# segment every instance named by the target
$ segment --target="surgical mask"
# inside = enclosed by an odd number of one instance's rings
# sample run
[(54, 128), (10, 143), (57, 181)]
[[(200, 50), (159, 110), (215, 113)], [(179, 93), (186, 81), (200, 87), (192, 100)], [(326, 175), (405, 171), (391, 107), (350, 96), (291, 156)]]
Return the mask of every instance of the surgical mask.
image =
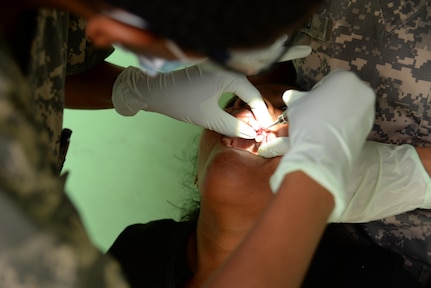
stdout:
[(169, 72), (184, 68), (193, 64), (175, 60), (170, 61), (157, 57), (149, 57), (145, 56), (137, 55), (139, 63), (139, 67), (146, 72), (146, 74), (153, 77), (158, 75), (161, 71), (161, 73)]
[[(277, 62), (283, 59), (286, 54), (293, 44), (295, 38), (293, 34), (289, 37), (283, 35), (273, 43), (263, 48), (244, 51), (222, 50), (214, 50), (205, 52), (211, 61), (228, 70), (248, 75), (253, 75), (264, 72), (273, 66)], [(139, 65), (145, 72), (151, 76), (155, 76), (159, 73), (168, 72), (196, 64), (206, 59), (206, 58), (197, 59), (186, 56), (180, 48), (173, 42), (166, 38), (166, 46), (178, 60), (169, 60), (154, 56), (134, 54), (138, 57)], [(141, 17), (119, 9), (102, 11), (103, 14), (120, 22), (141, 29), (148, 29), (149, 25), (146, 20)]]
[[(168, 60), (160, 57), (138, 54), (130, 51), (125, 47), (118, 43), (115, 46), (121, 49), (134, 54), (138, 59), (139, 67), (143, 70), (150, 76), (155, 76), (160, 73), (170, 72), (200, 63), (207, 58), (193, 58), (186, 56), (180, 48), (173, 42), (167, 39), (166, 42), (166, 46), (172, 54), (176, 56), (177, 60)], [(144, 29), (148, 28), (148, 23), (142, 18), (123, 10), (117, 9), (106, 11), (100, 12), (105, 15), (120, 22), (140, 29)]]
[(166, 42), (166, 46), (170, 51), (174, 55), (179, 59), (175, 60), (168, 60), (155, 56), (137, 55), (139, 63), (140, 68), (145, 71), (148, 75), (153, 77), (158, 75), (160, 73), (164, 73), (173, 71), (197, 64), (206, 59), (204, 58), (191, 58), (185, 55), (177, 45), (173, 42), (169, 40), (165, 40)]
[(230, 50), (220, 51), (214, 50), (207, 53), (212, 61), (225, 69), (247, 75), (257, 75), (268, 70), (276, 63), (280, 61), (286, 61), (291, 59), (289, 51), (292, 47), (295, 39), (295, 33), (289, 37), (288, 35), (283, 35), (268, 46), (262, 48), (252, 49), (241, 51)]

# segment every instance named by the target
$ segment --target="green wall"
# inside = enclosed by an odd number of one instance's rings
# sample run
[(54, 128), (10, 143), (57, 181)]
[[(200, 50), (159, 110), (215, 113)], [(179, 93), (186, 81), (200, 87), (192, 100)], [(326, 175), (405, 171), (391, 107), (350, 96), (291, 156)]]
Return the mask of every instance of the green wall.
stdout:
[[(167, 218), (178, 219), (179, 211), (168, 202), (178, 203), (184, 198), (184, 191), (181, 184), (183, 175), (181, 173), (184, 163), (178, 158), (189, 146), (191, 139), (200, 132), (200, 128), (192, 125), (180, 122), (159, 114), (141, 111), (134, 117), (123, 117), (111, 109), (94, 111), (76, 110), (65, 110), (64, 127), (72, 129), (73, 133), (64, 171), (69, 171), (67, 186), (67, 192), (76, 205), (95, 244), (105, 251), (125, 226), (138, 222), (146, 222), (154, 219)], [(121, 66), (136, 65), (136, 57), (117, 50), (108, 60)]]

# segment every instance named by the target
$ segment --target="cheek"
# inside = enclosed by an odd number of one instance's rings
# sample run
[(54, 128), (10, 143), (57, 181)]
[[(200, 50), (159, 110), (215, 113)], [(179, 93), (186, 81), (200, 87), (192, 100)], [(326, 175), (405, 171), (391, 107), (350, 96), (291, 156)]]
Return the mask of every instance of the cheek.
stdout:
[(238, 195), (246, 191), (246, 193), (263, 193), (270, 190), (269, 180), (278, 165), (279, 157), (269, 159), (254, 155), (246, 151), (235, 149), (221, 149), (215, 151), (207, 160), (207, 161), (200, 166), (199, 172), (199, 180), (200, 188), (206, 189), (204, 191), (218, 190), (218, 193), (232, 193), (233, 190)]
[(276, 132), (277, 137), (288, 137), (288, 130), (289, 124), (281, 124), (278, 126), (280, 126)]
[(212, 131), (204, 131), (201, 136), (198, 161), (198, 181), (199, 189), (203, 198), (212, 201), (209, 203), (222, 203), (225, 205), (241, 205), (246, 202), (255, 205), (261, 201), (265, 203), (267, 198), (273, 195), (270, 188), (269, 180), (276, 168), (279, 161), (280, 157), (270, 158), (270, 159), (257, 156), (247, 151), (236, 148), (228, 147), (222, 144), (222, 136)]
[(202, 174), (204, 174), (208, 165), (211, 160), (213, 152), (215, 148), (220, 141), (221, 136), (217, 133), (207, 130), (203, 130), (201, 135), (199, 144), (198, 163), (198, 178), (199, 182), (206, 177)]
[(242, 221), (246, 219), (253, 222), (266, 206), (273, 196), (269, 183), (269, 179), (275, 169), (276, 165), (265, 165), (262, 167), (255, 162), (243, 160), (247, 156), (257, 158), (249, 152), (234, 150), (240, 154), (245, 154), (240, 157), (235, 157), (235, 153), (224, 153), (215, 155), (209, 163), (205, 171), (200, 174), (199, 185), (202, 203), (203, 201), (206, 207), (210, 207), (214, 211), (224, 210), (223, 214), (228, 216), (234, 220), (236, 216), (240, 216)]

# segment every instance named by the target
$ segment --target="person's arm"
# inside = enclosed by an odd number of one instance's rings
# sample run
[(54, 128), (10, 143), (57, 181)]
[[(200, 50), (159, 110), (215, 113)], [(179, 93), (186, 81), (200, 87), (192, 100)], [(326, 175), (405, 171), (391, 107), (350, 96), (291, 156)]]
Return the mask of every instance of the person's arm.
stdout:
[(417, 152), (422, 163), (422, 164), (429, 175), (431, 175), (431, 147), (415, 147), (416, 151)]
[(234, 252), (228, 260), (209, 280), (204, 287), (208, 288), (215, 287), (244, 287), (248, 288), (257, 287), (299, 287), (304, 277), (314, 252), (326, 226), (328, 218), (334, 206), (333, 196), (324, 188), (304, 173), (298, 171), (288, 174), (285, 178), (279, 190), (256, 224), (238, 250)]
[(66, 77), (65, 90), (65, 108), (74, 109), (104, 109), (113, 108), (112, 99), (112, 87), (117, 77), (125, 68), (106, 62), (102, 62), (91, 69), (87, 71)]
[[(414, 147), (408, 144), (397, 145), (381, 143), (373, 141), (366, 141), (360, 152), (358, 159), (354, 164), (347, 181), (347, 185), (344, 193), (346, 205), (343, 211), (336, 217), (332, 218), (330, 222), (339, 222), (356, 223), (367, 222), (381, 219), (419, 208), (426, 209), (431, 208), (431, 147)], [(282, 155), (288, 153), (290, 145), (288, 137), (279, 139), (277, 148), (270, 151)]]
[[(116, 111), (123, 116), (133, 116), (141, 110), (160, 113), (175, 119), (200, 126), (220, 133), (224, 135), (252, 139), (256, 137), (256, 131), (248, 125), (222, 110), (219, 104), (220, 96), (225, 93), (233, 93), (247, 103), (258, 121), (264, 126), (268, 125), (272, 122), (265, 104), (259, 92), (244, 75), (222, 69), (208, 60), (195, 65), (175, 71), (161, 74), (155, 77), (150, 77), (141, 70), (135, 67), (128, 67), (118, 77), (113, 88), (112, 102)], [(282, 59), (287, 61), (293, 59), (305, 57), (311, 53), (311, 46), (292, 46)], [(258, 63), (259, 56), (252, 54), (247, 56), (251, 62)]]
[(330, 219), (337, 219), (349, 203), (345, 193), (347, 179), (371, 128), (374, 117), (374, 92), (352, 73), (341, 71), (334, 71), (307, 93), (289, 92), (282, 97), (288, 107), (289, 133), (291, 148), (282, 158), (270, 181), (271, 188), (275, 195), (249, 234), (227, 261), (210, 279), (206, 287), (300, 287), (314, 252), (327, 224)]

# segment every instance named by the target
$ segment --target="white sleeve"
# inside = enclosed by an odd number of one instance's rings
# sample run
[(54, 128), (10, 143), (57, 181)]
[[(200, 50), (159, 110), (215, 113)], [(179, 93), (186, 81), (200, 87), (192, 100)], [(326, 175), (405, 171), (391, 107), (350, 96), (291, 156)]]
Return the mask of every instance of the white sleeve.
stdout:
[(430, 177), (423, 166), (419, 157), (414, 147), (408, 144), (400, 145), (393, 145), (367, 141), (362, 150), (358, 160), (355, 164), (348, 182), (346, 194), (351, 196), (350, 201), (341, 217), (336, 222), (366, 222), (376, 220), (420, 208), (428, 209), (431, 208), (431, 182)]

